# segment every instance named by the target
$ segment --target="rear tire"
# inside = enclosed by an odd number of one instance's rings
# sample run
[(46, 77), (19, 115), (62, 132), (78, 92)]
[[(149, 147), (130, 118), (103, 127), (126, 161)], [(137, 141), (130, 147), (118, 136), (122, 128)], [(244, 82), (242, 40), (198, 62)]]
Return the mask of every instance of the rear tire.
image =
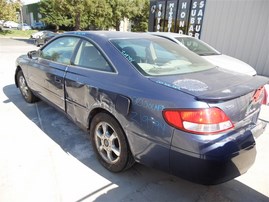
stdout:
[(35, 41), (35, 45), (38, 47), (40, 47), (40, 45), (36, 39)]
[(129, 168), (134, 164), (134, 160), (129, 148), (129, 146), (125, 135), (120, 125), (115, 118), (110, 115), (106, 113), (100, 113), (95, 115), (91, 123), (90, 134), (93, 147), (99, 161), (104, 167), (110, 171), (115, 172), (120, 172)]
[(22, 95), (26, 102), (30, 103), (34, 103), (34, 102), (38, 101), (38, 99), (33, 93), (28, 86), (24, 76), (21, 70), (19, 70), (16, 76), (18, 86)]

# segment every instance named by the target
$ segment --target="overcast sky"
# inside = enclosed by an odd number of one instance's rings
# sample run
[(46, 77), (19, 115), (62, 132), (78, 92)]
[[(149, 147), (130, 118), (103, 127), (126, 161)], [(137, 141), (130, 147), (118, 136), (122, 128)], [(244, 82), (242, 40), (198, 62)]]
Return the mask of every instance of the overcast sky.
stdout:
[(38, 2), (41, 0), (22, 0), (22, 1), (24, 4), (25, 5)]

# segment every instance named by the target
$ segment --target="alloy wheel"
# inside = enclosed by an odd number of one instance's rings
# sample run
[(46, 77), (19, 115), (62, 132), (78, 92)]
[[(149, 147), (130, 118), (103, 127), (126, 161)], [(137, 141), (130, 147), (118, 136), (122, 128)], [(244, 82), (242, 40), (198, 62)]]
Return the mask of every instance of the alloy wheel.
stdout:
[(112, 164), (118, 161), (120, 157), (121, 151), (121, 147), (119, 138), (112, 126), (105, 122), (101, 122), (96, 126), (95, 133), (95, 141), (98, 152), (100, 155), (107, 163)]
[(21, 75), (20, 74), (19, 81), (19, 87), (24, 98), (27, 99), (29, 96), (29, 89), (26, 83), (25, 78)]

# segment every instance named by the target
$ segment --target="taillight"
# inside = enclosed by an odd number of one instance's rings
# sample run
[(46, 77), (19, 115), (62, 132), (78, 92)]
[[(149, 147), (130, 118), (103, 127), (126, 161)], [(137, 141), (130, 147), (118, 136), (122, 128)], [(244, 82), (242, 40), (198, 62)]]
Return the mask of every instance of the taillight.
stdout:
[(263, 92), (264, 96), (262, 102), (262, 104), (267, 105), (269, 101), (267, 100), (268, 94), (268, 93), (265, 87), (263, 87)]
[(232, 123), (228, 117), (221, 109), (217, 108), (209, 108), (207, 109), (186, 109), (180, 110), (172, 109), (164, 110), (163, 112), (163, 116), (167, 123), (172, 126), (181, 130), (197, 134), (213, 134), (225, 131), (230, 129), (234, 127)]
[(255, 103), (259, 101), (261, 104), (265, 104), (263, 103), (266, 102), (265, 97), (266, 92), (264, 87), (260, 87), (260, 88), (256, 90), (252, 97), (252, 101), (256, 102)]

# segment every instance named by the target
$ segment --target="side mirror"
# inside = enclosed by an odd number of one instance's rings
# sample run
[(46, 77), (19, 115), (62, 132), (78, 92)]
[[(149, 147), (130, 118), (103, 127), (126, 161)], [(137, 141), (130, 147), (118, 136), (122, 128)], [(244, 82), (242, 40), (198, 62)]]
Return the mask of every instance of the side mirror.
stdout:
[(28, 58), (36, 60), (38, 57), (38, 51), (34, 50), (35, 51), (29, 51), (27, 54)]

